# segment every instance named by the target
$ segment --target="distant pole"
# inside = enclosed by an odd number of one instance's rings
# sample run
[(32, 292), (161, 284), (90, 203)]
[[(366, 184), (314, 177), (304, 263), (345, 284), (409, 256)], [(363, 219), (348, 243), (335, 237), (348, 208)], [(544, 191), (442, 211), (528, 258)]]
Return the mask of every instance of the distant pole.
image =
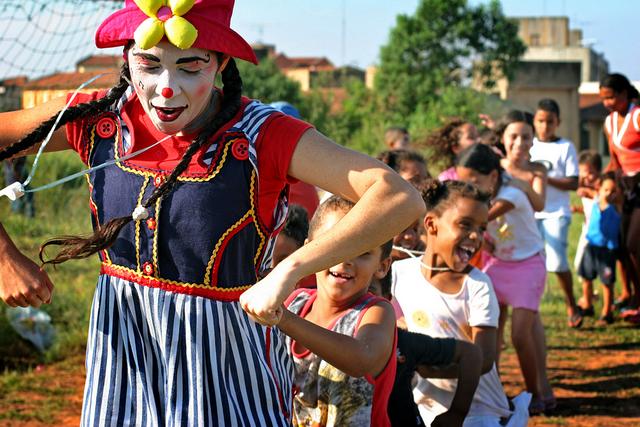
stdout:
[(342, 0), (342, 23), (341, 46), (341, 65), (345, 65), (346, 47), (346, 0)]

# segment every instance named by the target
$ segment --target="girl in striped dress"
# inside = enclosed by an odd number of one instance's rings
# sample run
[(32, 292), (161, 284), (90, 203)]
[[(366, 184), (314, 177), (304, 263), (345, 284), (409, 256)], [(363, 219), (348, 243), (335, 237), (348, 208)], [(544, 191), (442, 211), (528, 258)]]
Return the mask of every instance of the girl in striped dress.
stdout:
[[(54, 264), (99, 253), (102, 265), (92, 307), (86, 361), (87, 375), (81, 425), (289, 425), (291, 415), (293, 367), (280, 330), (271, 327), (281, 313), (282, 303), (300, 278), (362, 252), (397, 233), (419, 215), (423, 207), (417, 192), (378, 162), (335, 145), (307, 124), (240, 95), (242, 83), (233, 58), (258, 62), (249, 45), (228, 27), (233, 9), (233, 0), (126, 0), (124, 8), (107, 18), (95, 34), (98, 47), (124, 46), (125, 61), (118, 84), (109, 91), (54, 100), (30, 110), (5, 113), (1, 115), (0, 159), (34, 151), (56, 123), (46, 151), (74, 149), (88, 166), (111, 164), (90, 174), (89, 187), (94, 234), (87, 238), (56, 238), (44, 244), (60, 251), (45, 262)], [(359, 202), (339, 226), (312, 244), (293, 253), (261, 281), (256, 279), (270, 264), (275, 235), (286, 217), (288, 184), (300, 179)], [(38, 306), (49, 301), (53, 287), (45, 272), (24, 256), (0, 226), (0, 298), (11, 306)], [(222, 74), (223, 88), (214, 87), (217, 74)], [(142, 148), (150, 149), (131, 158), (126, 157)], [(243, 303), (249, 314), (242, 310), (239, 299), (244, 292)]]

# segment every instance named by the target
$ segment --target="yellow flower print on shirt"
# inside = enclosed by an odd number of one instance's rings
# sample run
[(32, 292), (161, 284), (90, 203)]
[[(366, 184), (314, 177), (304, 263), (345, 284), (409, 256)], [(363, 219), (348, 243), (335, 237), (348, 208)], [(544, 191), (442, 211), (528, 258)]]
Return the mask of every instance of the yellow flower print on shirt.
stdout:
[(412, 315), (412, 319), (415, 324), (420, 327), (425, 329), (429, 327), (431, 322), (428, 316), (424, 311), (418, 310), (419, 311), (415, 311)]

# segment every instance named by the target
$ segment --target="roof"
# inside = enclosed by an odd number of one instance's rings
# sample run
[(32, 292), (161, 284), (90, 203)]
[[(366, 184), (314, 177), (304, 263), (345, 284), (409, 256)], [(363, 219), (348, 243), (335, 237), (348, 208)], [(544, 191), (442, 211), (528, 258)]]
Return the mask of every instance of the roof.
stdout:
[[(74, 90), (85, 82), (105, 71), (91, 71), (82, 73), (78, 72), (58, 73), (54, 74), (30, 81), (24, 87), (25, 90), (42, 90), (47, 89), (70, 90)], [(119, 73), (113, 72), (105, 75), (88, 85), (87, 88), (98, 89), (104, 89), (113, 87), (119, 80)]]
[(24, 86), (27, 82), (29, 77), (25, 76), (17, 76), (15, 77), (9, 78), (0, 81), (0, 86), (11, 87), (11, 86), (16, 87)]
[(276, 66), (281, 69), (300, 68), (318, 69), (317, 68), (333, 69), (334, 65), (325, 57), (288, 57), (283, 54), (278, 54), (275, 59)]
[(123, 60), (122, 56), (116, 55), (92, 55), (80, 60), (77, 64), (76, 63), (77, 67), (104, 68), (113, 68), (118, 69), (120, 66)]

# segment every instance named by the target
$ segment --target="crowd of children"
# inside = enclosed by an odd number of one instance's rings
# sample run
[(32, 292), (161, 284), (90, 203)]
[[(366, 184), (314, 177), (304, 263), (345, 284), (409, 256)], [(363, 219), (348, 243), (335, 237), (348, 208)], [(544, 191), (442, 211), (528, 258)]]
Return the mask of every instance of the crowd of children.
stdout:
[[(616, 309), (634, 299), (634, 260), (622, 260), (624, 208), (631, 212), (629, 197), (621, 192), (619, 173), (603, 172), (600, 154), (587, 150), (578, 155), (572, 142), (557, 135), (561, 112), (555, 100), (542, 99), (534, 114), (513, 110), (500, 121), (484, 131), (481, 139), (475, 124), (453, 117), (429, 136), (424, 144), (440, 157), (429, 163), (442, 166), (437, 180), (431, 179), (424, 157), (411, 147), (406, 129), (391, 128), (386, 136), (389, 149), (377, 157), (421, 191), (428, 212), (386, 244), (316, 274), (316, 289), (299, 288), (286, 302), (288, 310), (278, 325), (289, 337), (288, 348), (296, 363), (294, 425), (493, 426), (525, 426), (530, 415), (553, 412), (557, 404), (547, 373), (547, 349), (540, 307), (548, 273), (554, 272), (565, 297), (568, 327), (579, 328), (585, 317), (594, 316), (594, 279), (602, 283), (602, 309), (595, 326), (604, 327), (614, 322)], [(504, 393), (499, 374), (499, 361), (509, 314), (511, 318), (511, 340), (519, 361), (526, 391), (510, 400)], [(321, 205), (311, 221), (309, 241), (335, 225), (354, 204), (333, 195)], [(585, 213), (574, 266), (582, 281), (583, 296), (576, 302), (568, 254), (568, 233), (572, 213)], [(613, 298), (617, 268), (624, 282), (623, 301)], [(576, 191), (582, 206), (570, 206), (570, 191)], [(283, 232), (287, 239), (294, 233), (286, 223)], [(631, 306), (628, 319), (638, 312)]]
[[(601, 82), (600, 95), (610, 113), (604, 126), (612, 159), (604, 175), (598, 153), (575, 151), (573, 143), (557, 136), (561, 110), (552, 99), (541, 100), (534, 114), (513, 110), (497, 123), (481, 115), (482, 133), (469, 121), (453, 117), (426, 139), (431, 164), (441, 164), (437, 180), (431, 179), (424, 157), (412, 149), (408, 130), (397, 126), (386, 131), (381, 162), (337, 146), (299, 119), (294, 107), (280, 102), (268, 106), (245, 98), (234, 58), (257, 62), (252, 49), (229, 27), (234, 1), (169, 2), (160, 9), (130, 1), (101, 25), (95, 38), (99, 47), (123, 46), (125, 59), (119, 84), (108, 91), (53, 101), (28, 111), (3, 113), (8, 127), (0, 136), (0, 160), (35, 151), (55, 121), (51, 150), (74, 149), (89, 166), (124, 160), (121, 154), (172, 138), (174, 146), (161, 154), (148, 154), (91, 176), (91, 203), (95, 228), (93, 236), (54, 239), (43, 245), (62, 245), (54, 264), (100, 252), (103, 264), (91, 315), (82, 424), (185, 425), (406, 426), (524, 427), (530, 415), (552, 412), (558, 404), (547, 376), (547, 349), (540, 307), (548, 272), (555, 272), (565, 297), (569, 328), (577, 328), (594, 312), (593, 281), (598, 277), (604, 286), (599, 326), (614, 322), (614, 307), (628, 305), (622, 316), (639, 321), (640, 285), (640, 109), (636, 105), (638, 93), (623, 75), (609, 75)], [(0, 299), (11, 306), (36, 306), (50, 302), (53, 287), (45, 272), (20, 252), (0, 224)], [(569, 192), (575, 190), (581, 198), (585, 217), (577, 267), (583, 286), (583, 297), (576, 303), (567, 252), (570, 219)], [(511, 313), (511, 336), (527, 391), (512, 398), (506, 397), (498, 371), (509, 309)], [(149, 12), (161, 27), (167, 16), (167, 40), (146, 24)], [(623, 278), (621, 301), (613, 298), (618, 260)], [(315, 185), (335, 193), (319, 205)], [(216, 37), (196, 30), (214, 25)], [(225, 88), (214, 87), (219, 73)]]

